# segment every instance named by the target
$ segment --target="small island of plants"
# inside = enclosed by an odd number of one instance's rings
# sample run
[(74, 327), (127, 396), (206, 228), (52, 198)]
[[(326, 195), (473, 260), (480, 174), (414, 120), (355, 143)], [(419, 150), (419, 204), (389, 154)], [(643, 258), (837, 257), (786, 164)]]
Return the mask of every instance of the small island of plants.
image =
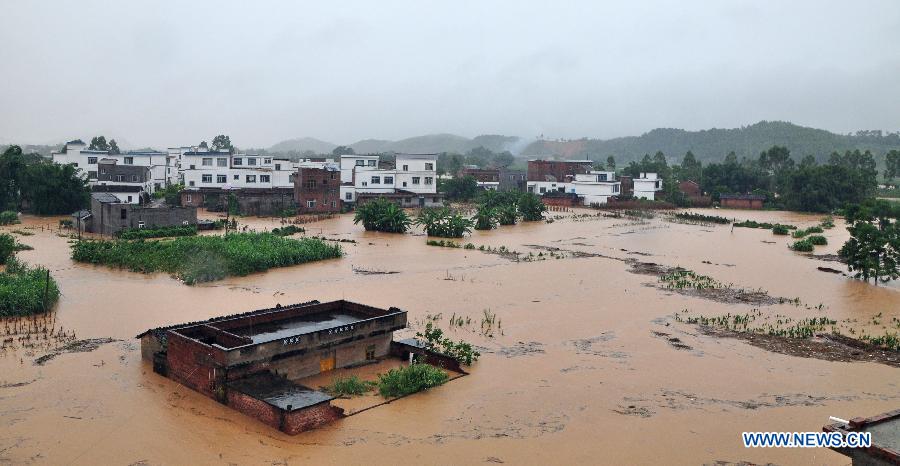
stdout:
[(168, 272), (189, 284), (219, 280), (229, 276), (242, 276), (275, 268), (340, 257), (344, 253), (339, 245), (332, 245), (318, 239), (292, 239), (268, 233), (234, 233), (223, 236), (189, 236), (166, 240), (151, 241), (101, 240), (83, 240), (72, 244), (72, 257), (75, 261), (117, 267), (143, 273)]

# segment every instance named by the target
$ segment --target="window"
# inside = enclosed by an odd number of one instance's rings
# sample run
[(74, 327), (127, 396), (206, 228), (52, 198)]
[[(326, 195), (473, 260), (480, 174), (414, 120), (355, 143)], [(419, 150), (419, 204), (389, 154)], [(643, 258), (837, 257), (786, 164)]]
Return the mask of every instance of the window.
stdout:
[(188, 167), (192, 170), (195, 169), (195, 165), (192, 164)]
[(345, 200), (349, 200), (348, 201), (352, 200), (352, 193), (350, 192), (346, 192), (345, 195)]
[(226, 183), (227, 181), (227, 175), (223, 175), (219, 174), (221, 175), (217, 175), (216, 179), (217, 183), (222, 184)]
[(434, 170), (433, 165), (433, 163), (426, 163), (425, 166), (425, 170), (428, 171), (432, 171)]
[(304, 183), (305, 187), (308, 189), (312, 189), (316, 188), (317, 182), (315, 179), (306, 179)]
[(281, 164), (275, 164), (275, 170), (277, 171), (281, 170)]
[(239, 176), (240, 175), (233, 175), (233, 180), (238, 181), (240, 179)]
[(607, 174), (604, 173), (599, 175), (599, 181), (607, 181)]
[(356, 160), (355, 163), (356, 166), (363, 166), (365, 165), (365, 161), (363, 160)]
[(620, 192), (620, 186), (618, 185), (614, 185), (613, 190), (614, 193), (616, 193)]
[(412, 177), (412, 184), (415, 185), (419, 185), (420, 183), (420, 177)]
[(255, 158), (247, 158), (248, 166), (256, 166), (257, 164), (257, 159)]
[(306, 201), (307, 208), (312, 209), (314, 209), (316, 206), (316, 201), (315, 199), (311, 199)]
[(365, 181), (363, 181), (362, 184), (363, 187), (365, 187), (369, 184)]
[(220, 167), (227, 167), (228, 163), (228, 159), (226, 158), (217, 158), (217, 166)]
[(372, 167), (376, 166), (377, 162), (377, 160), (368, 160), (367, 163), (368, 166)]
[(137, 175), (132, 175), (132, 182), (138, 182), (138, 178)]
[(130, 165), (133, 164), (133, 157), (124, 157), (124, 162), (122, 163)]
[(191, 194), (187, 194), (186, 196), (185, 194), (185, 202), (189, 204), (192, 203), (192, 196)]
[(371, 184), (379, 184), (381, 183), (380, 178), (380, 176), (372, 176), (371, 180)]
[(129, 195), (127, 197), (127, 202), (130, 203), (132, 202), (132, 197), (133, 196)]
[(541, 187), (539, 191), (541, 194), (545, 194), (546, 192), (546, 187)]
[(97, 179), (97, 171), (89, 171), (88, 174), (89, 178), (92, 179)]
[(384, 179), (384, 184), (393, 184), (394, 180), (393, 176), (385, 176)]
[(116, 175), (116, 181), (119, 182), (124, 182), (124, 175)]
[(246, 182), (249, 183), (255, 183), (256, 181), (256, 175), (246, 175)]
[(425, 185), (432, 185), (433, 183), (433, 177), (425, 177)]
[(272, 159), (270, 158), (264, 158), (264, 162), (262, 163), (266, 164), (270, 164), (272, 163)]
[(202, 166), (212, 166), (213, 164), (213, 159), (211, 158), (203, 158), (202, 161)]
[(402, 181), (402, 186), (405, 187), (407, 187), (407, 183), (405, 180), (403, 183)]
[(333, 181), (336, 177), (336, 173), (335, 172), (331, 172), (330, 175), (330, 177)]
[(336, 208), (336, 202), (334, 201), (331, 202), (331, 207), (332, 209)]
[(365, 352), (366, 360), (374, 360), (375, 358), (375, 345), (368, 345), (366, 348)]
[(97, 162), (97, 157), (88, 157), (88, 164), (96, 164)]
[(204, 183), (212, 183), (212, 175), (210, 174), (204, 174), (203, 173), (201, 182)]
[(127, 209), (123, 208), (121, 209), (120, 210), (120, 219), (127, 219)]
[(267, 183), (271, 181), (270, 176), (271, 175), (260, 175), (260, 182), (265, 183)]
[(233, 165), (238, 166), (242, 166), (243, 164), (243, 159), (241, 158), (234, 158), (233, 161)]
[(195, 185), (195, 181), (191, 180), (190, 182), (189, 180), (189, 185), (190, 187), (194, 187)]
[(402, 170), (405, 171), (409, 171), (408, 165), (404, 164)]

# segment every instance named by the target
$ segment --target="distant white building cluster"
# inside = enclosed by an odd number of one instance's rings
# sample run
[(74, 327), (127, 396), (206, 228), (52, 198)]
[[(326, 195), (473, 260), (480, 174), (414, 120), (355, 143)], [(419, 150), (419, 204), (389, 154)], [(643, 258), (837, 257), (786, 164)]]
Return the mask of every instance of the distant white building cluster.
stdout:
[[(64, 150), (51, 153), (52, 162), (76, 166), (95, 192), (107, 192), (128, 203), (140, 203), (155, 192), (168, 186), (182, 184), (184, 188), (182, 199), (190, 205), (200, 205), (204, 196), (230, 193), (252, 192), (259, 197), (268, 192), (278, 192), (282, 199), (285, 192), (292, 192), (299, 209), (310, 208), (317, 212), (339, 210), (343, 204), (355, 204), (360, 197), (364, 199), (376, 196), (389, 197), (404, 206), (433, 205), (442, 201), (437, 193), (436, 154), (397, 154), (392, 164), (377, 155), (343, 155), (336, 161), (331, 158), (312, 158), (295, 161), (263, 154), (234, 153), (210, 150), (196, 146), (171, 147), (166, 151), (129, 151), (113, 155), (108, 151), (89, 150), (82, 140), (74, 140), (66, 144)], [(327, 183), (333, 177), (327, 173), (340, 171), (340, 179)], [(325, 197), (317, 201), (320, 193)], [(295, 185), (302, 179), (302, 186)]]
[(538, 195), (552, 197), (566, 197), (578, 199), (583, 205), (602, 204), (608, 203), (611, 198), (630, 195), (640, 199), (655, 200), (656, 193), (662, 190), (662, 179), (655, 173), (640, 173), (638, 177), (617, 177), (615, 171), (592, 170), (593, 161), (587, 160), (550, 160), (537, 159), (528, 161), (528, 170), (527, 191)]

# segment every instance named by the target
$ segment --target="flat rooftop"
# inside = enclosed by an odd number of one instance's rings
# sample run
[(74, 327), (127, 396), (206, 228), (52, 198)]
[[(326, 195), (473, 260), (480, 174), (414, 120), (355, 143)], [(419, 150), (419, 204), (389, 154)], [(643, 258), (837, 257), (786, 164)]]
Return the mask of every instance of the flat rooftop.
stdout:
[(295, 316), (290, 318), (257, 324), (251, 324), (241, 327), (231, 328), (227, 330), (234, 334), (251, 338), (254, 344), (277, 340), (291, 336), (301, 335), (327, 329), (347, 326), (370, 317), (350, 311), (324, 311), (319, 313)]
[(286, 411), (300, 409), (335, 399), (326, 393), (297, 384), (286, 379), (268, 372), (262, 372), (228, 383), (229, 388), (265, 402)]

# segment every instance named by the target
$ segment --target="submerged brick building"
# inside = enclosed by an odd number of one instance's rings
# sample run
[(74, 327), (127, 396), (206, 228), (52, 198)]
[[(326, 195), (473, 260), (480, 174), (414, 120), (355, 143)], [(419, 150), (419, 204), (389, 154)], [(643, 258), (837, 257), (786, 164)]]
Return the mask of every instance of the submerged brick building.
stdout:
[(330, 404), (332, 396), (297, 384), (294, 380), (338, 368), (376, 360), (391, 354), (393, 331), (407, 327), (407, 312), (396, 308), (382, 309), (341, 300), (325, 303), (316, 301), (255, 311), (203, 321), (148, 330), (140, 335), (142, 358), (152, 361), (154, 371), (289, 434), (296, 434), (344, 416), (341, 409)]

